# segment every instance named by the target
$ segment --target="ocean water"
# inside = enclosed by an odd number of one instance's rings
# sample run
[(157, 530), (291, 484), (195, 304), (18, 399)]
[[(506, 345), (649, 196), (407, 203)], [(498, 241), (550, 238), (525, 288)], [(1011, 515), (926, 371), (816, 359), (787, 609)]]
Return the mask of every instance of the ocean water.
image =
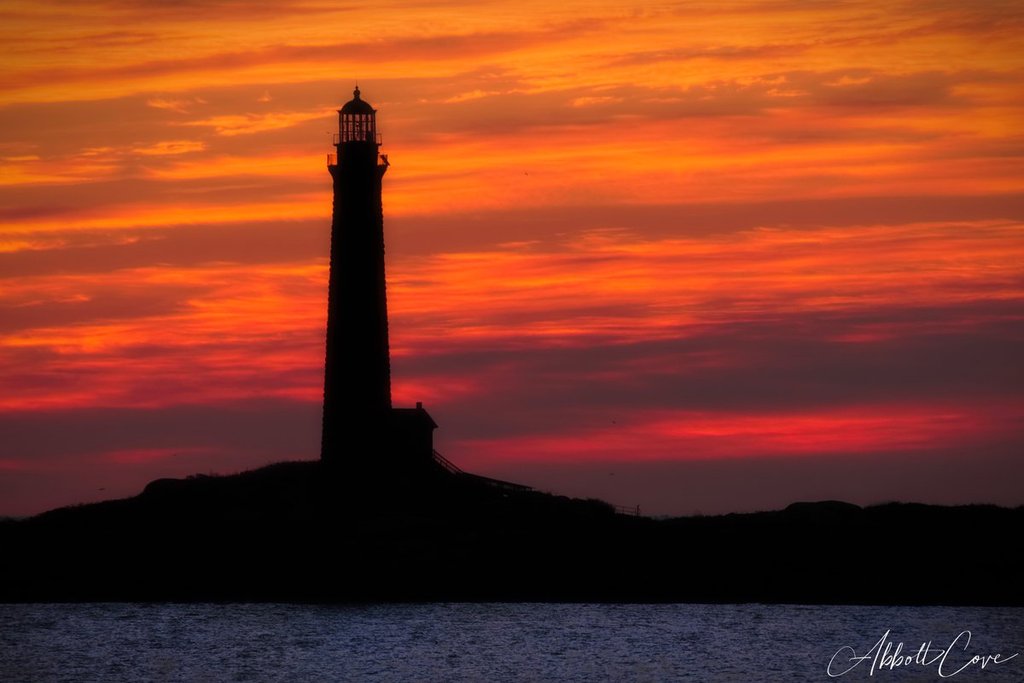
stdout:
[[(80, 604), (0, 605), (0, 682), (88, 681), (764, 681), (1024, 681), (1024, 654), (997, 664), (968, 663), (975, 656), (1024, 653), (1024, 608), (872, 607), (773, 605), (712, 605), (498, 604), (299, 605), (289, 604)], [(929, 641), (932, 645), (922, 660), (937, 658), (931, 664), (914, 662), (914, 655)], [(941, 673), (937, 659), (941, 650), (949, 650)]]

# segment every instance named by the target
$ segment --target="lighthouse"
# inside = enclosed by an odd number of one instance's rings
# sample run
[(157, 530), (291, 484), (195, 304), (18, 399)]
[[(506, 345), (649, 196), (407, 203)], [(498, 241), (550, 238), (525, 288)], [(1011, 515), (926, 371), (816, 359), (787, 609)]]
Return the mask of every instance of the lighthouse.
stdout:
[(321, 458), (325, 463), (388, 472), (400, 467), (433, 462), (432, 432), (437, 426), (420, 404), (410, 409), (396, 409), (392, 406), (383, 219), (382, 182), (389, 165), (386, 156), (380, 154), (381, 141), (376, 124), (376, 110), (363, 99), (357, 86), (350, 101), (338, 110), (339, 128), (334, 141), (337, 153), (328, 155), (328, 168), (333, 180), (333, 195)]

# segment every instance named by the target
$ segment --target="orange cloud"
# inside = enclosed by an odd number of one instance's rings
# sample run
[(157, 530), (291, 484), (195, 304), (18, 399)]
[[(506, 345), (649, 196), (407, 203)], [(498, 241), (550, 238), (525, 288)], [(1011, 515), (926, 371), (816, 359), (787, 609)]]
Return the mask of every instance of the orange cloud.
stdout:
[(321, 112), (274, 112), (272, 113), (219, 116), (201, 120), (185, 122), (181, 125), (213, 128), (218, 135), (230, 136), (251, 134), (290, 127), (305, 121), (329, 118)]
[(133, 153), (148, 156), (159, 156), (185, 154), (203, 151), (206, 145), (201, 141), (185, 140), (173, 140), (171, 141), (162, 141), (151, 145), (136, 147), (131, 150)]

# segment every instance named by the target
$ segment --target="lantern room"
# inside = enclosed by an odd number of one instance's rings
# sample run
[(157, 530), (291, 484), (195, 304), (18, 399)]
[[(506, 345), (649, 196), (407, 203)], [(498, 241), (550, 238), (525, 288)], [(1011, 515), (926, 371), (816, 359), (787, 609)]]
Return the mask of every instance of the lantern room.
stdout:
[(354, 91), (352, 100), (346, 103), (339, 111), (339, 137), (335, 144), (344, 144), (352, 142), (362, 142), (378, 144), (375, 119), (376, 110), (365, 101), (361, 99), (360, 91), (357, 85)]

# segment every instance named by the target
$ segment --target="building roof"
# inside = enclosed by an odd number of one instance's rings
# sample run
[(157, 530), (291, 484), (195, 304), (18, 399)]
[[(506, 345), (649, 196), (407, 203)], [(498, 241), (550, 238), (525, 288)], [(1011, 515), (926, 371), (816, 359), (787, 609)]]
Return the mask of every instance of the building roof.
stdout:
[(419, 405), (415, 408), (392, 408), (393, 419), (401, 421), (407, 424), (411, 422), (419, 422), (433, 429), (439, 427), (423, 407)]
[(375, 109), (368, 103), (361, 99), (359, 87), (357, 85), (353, 94), (353, 99), (345, 104), (340, 111), (341, 114), (346, 115), (369, 114), (375, 114)]

